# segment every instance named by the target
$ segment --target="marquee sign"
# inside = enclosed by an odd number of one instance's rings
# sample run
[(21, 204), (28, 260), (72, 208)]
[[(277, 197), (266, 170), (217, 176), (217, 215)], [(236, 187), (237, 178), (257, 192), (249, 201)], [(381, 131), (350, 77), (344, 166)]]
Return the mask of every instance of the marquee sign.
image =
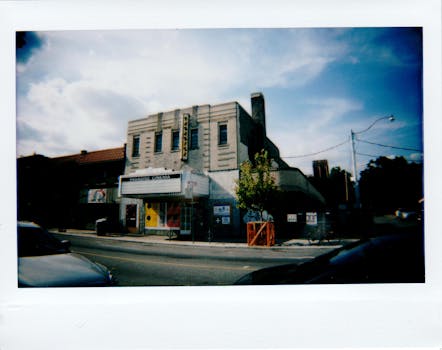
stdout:
[(161, 180), (165, 180), (176, 179), (181, 178), (181, 175), (177, 173), (177, 174), (154, 175), (139, 176), (135, 177), (122, 178), (122, 182), (128, 181), (131, 182), (144, 181)]
[(177, 173), (175, 174), (145, 175), (146, 176), (120, 177), (121, 195), (142, 194), (149, 194), (172, 193), (181, 193), (181, 174)]
[(186, 161), (188, 158), (189, 135), (189, 121), (190, 115), (188, 114), (183, 114), (182, 123), (182, 128), (181, 149), (181, 160)]

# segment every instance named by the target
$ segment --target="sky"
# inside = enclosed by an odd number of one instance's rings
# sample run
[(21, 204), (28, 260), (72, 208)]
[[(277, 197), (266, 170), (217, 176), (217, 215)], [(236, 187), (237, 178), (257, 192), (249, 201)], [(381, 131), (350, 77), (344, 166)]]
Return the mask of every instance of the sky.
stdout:
[[(250, 113), (250, 94), (261, 91), (265, 97), (267, 136), (278, 146), (282, 158), (290, 165), (298, 168), (307, 175), (313, 174), (312, 160), (327, 159), (331, 168), (337, 166), (352, 172), (351, 130), (358, 132), (355, 144), (358, 171), (363, 170), (369, 161), (380, 156), (404, 156), (408, 161), (423, 162), (422, 28), (404, 27), (342, 28), (172, 29), (126, 30), (84, 30), (21, 32), (17, 34), (16, 67), (17, 113), (17, 157), (36, 153), (52, 157), (123, 146), (125, 142), (128, 121), (145, 117), (151, 114), (202, 104), (214, 104), (237, 101)], [(395, 121), (380, 119), (394, 114)]]

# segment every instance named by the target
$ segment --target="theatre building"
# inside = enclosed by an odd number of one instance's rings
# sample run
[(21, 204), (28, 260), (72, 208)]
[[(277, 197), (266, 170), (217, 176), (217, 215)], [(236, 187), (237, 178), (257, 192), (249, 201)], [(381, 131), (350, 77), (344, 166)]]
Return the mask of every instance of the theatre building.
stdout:
[(126, 165), (124, 174), (119, 178), (120, 221), (129, 232), (141, 234), (168, 234), (172, 231), (180, 235), (192, 235), (203, 238), (209, 235), (231, 237), (242, 234), (245, 213), (237, 208), (235, 198), (235, 180), (240, 177), (239, 169), (242, 162), (253, 158), (256, 153), (263, 149), (267, 150), (271, 159), (276, 180), (279, 187), (297, 196), (295, 200), (291, 195), (292, 211), (323, 205), (323, 198), (309, 183), (305, 177), (298, 169), (289, 167), (280, 157), (278, 148), (266, 137), (266, 122), (264, 96), (260, 93), (252, 93), (251, 98), (252, 116), (236, 102), (231, 102), (214, 105), (201, 105), (154, 114), (142, 119), (130, 121), (128, 125), (127, 138)]

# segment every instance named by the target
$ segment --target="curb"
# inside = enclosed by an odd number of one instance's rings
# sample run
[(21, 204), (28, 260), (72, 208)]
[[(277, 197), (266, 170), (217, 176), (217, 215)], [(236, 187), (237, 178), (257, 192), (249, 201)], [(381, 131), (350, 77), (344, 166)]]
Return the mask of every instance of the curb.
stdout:
[(50, 232), (59, 235), (67, 235), (83, 237), (87, 237), (99, 239), (110, 240), (138, 243), (145, 245), (157, 245), (157, 244), (173, 246), (188, 246), (193, 247), (200, 246), (207, 247), (230, 248), (252, 249), (263, 250), (290, 250), (298, 248), (305, 248), (305, 249), (322, 247), (332, 249), (341, 247), (345, 244), (355, 240), (344, 239), (342, 240), (335, 240), (325, 243), (326, 244), (309, 243), (307, 239), (294, 239), (283, 242), (270, 247), (266, 246), (250, 246), (246, 243), (222, 242), (188, 241), (184, 241), (176, 240), (172, 241), (166, 236), (157, 236), (153, 235), (143, 236), (131, 236), (114, 233), (110, 233), (103, 236), (98, 236), (95, 231), (77, 230), (67, 230), (63, 232), (60, 232), (56, 229), (51, 229)]

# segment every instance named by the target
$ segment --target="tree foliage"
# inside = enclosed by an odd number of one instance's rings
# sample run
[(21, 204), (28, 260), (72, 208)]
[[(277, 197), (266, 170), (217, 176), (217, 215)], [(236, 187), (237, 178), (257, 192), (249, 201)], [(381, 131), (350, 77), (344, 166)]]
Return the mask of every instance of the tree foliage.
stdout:
[(422, 164), (410, 163), (403, 157), (396, 157), (392, 159), (385, 157), (380, 157), (375, 160), (371, 160), (366, 169), (361, 172), (360, 186), (361, 196), (361, 201), (364, 207), (372, 209), (378, 212), (391, 212), (400, 207), (410, 208), (416, 207), (418, 202), (423, 196), (423, 168)]
[(277, 192), (278, 192), (274, 177), (271, 174), (271, 163), (268, 157), (268, 152), (263, 150), (260, 152), (255, 154), (254, 158), (254, 162), (248, 161), (243, 162), (240, 167), (240, 174), (239, 178), (236, 182), (236, 186), (235, 191), (239, 208), (248, 210), (259, 211), (262, 217), (263, 210), (271, 211)]

